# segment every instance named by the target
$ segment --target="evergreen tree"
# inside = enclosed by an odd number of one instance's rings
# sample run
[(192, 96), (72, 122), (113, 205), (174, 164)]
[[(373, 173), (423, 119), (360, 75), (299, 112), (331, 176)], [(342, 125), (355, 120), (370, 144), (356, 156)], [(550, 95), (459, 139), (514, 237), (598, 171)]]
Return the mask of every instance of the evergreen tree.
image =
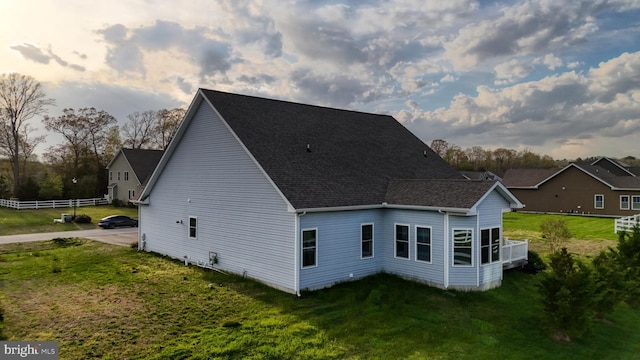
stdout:
[(631, 232), (623, 232), (619, 234), (618, 246), (614, 256), (620, 267), (620, 274), (624, 277), (625, 298), (625, 302), (634, 307), (640, 307), (640, 228), (637, 224)]

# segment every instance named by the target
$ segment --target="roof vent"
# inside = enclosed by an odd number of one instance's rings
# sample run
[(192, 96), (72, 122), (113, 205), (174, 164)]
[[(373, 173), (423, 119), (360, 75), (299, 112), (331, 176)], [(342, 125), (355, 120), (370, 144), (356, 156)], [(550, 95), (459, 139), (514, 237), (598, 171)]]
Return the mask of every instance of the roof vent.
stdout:
[(308, 142), (306, 145), (306, 150), (307, 152), (311, 152), (310, 144)]
[(427, 152), (425, 149), (423, 152), (423, 156), (426, 157), (427, 157)]

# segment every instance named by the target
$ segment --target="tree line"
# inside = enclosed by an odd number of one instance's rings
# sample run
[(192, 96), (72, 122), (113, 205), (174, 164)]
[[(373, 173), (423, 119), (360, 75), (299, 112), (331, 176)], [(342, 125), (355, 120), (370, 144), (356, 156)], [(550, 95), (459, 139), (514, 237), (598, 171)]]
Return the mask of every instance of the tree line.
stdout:
[[(90, 107), (75, 109), (66, 107), (59, 116), (48, 116), (47, 107), (55, 105), (55, 100), (47, 97), (40, 83), (30, 76), (13, 73), (0, 75), (0, 160), (0, 190), (0, 198), (17, 197), (23, 199), (48, 199), (78, 197), (101, 197), (109, 184), (105, 168), (121, 147), (164, 150), (176, 132), (185, 112), (183, 108), (151, 110), (129, 114), (126, 123), (120, 127), (116, 118), (105, 111)], [(30, 122), (39, 115), (47, 131), (61, 135), (64, 140), (59, 144), (48, 147), (42, 155), (44, 161), (39, 161), (34, 152), (37, 146), (45, 142), (47, 135), (33, 136), (36, 130)]]

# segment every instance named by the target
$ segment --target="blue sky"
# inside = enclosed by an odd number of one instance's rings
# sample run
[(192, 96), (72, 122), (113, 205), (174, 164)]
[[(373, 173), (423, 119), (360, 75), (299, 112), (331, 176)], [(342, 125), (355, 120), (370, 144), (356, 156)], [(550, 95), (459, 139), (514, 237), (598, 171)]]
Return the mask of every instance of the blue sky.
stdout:
[[(640, 157), (640, 0), (583, 1), (567, 0), (517, 1), (426, 0), (368, 1), (259, 1), (61, 0), (25, 0), (0, 2), (0, 72), (28, 74), (44, 84), (57, 105), (48, 111), (54, 117), (64, 108), (95, 107), (113, 114), (123, 125), (130, 112), (187, 106), (199, 87), (333, 107), (391, 114), (429, 145), (433, 139), (444, 139), (463, 148), (471, 147), (527, 149), (559, 159), (593, 156)], [(59, 140), (51, 133), (40, 151)], [(36, 118), (33, 125), (46, 133)]]

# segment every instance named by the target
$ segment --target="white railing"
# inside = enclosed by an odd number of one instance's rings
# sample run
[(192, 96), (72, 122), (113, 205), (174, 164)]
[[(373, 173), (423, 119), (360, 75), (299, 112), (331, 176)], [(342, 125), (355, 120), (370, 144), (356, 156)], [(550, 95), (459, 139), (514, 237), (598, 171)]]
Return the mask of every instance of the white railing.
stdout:
[(632, 216), (620, 218), (615, 219), (614, 232), (616, 233), (624, 231), (627, 232), (632, 231), (633, 227), (636, 225), (640, 225), (640, 214), (637, 214)]
[(503, 264), (510, 263), (521, 260), (528, 260), (528, 240), (523, 241), (509, 240), (508, 238), (504, 238), (504, 243), (502, 248), (503, 254)]
[(14, 200), (0, 199), (0, 207), (6, 207), (20, 210), (25, 209), (39, 209), (62, 208), (70, 208), (74, 207), (74, 202), (76, 207), (102, 205), (108, 204), (107, 200), (103, 198), (92, 198), (90, 199), (49, 200), (45, 201), (24, 201)]

